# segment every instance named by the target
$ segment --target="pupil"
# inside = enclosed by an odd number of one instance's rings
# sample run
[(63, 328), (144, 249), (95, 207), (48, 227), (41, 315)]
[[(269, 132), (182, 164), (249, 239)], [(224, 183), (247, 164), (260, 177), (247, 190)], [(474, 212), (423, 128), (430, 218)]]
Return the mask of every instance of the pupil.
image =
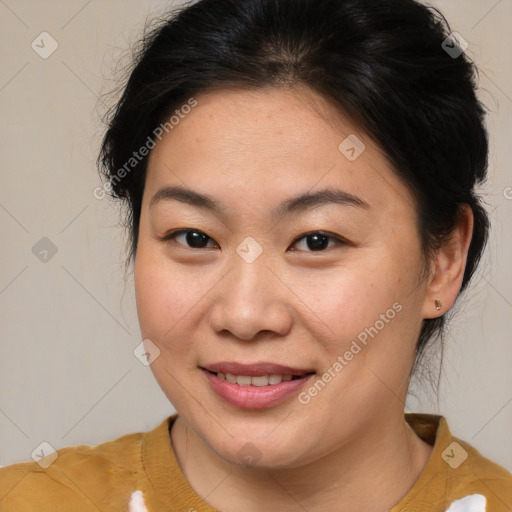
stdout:
[[(207, 245), (207, 242), (208, 236), (202, 233), (196, 232), (188, 232), (186, 235), (186, 240), (188, 244), (192, 247), (197, 247), (201, 248)], [(204, 246), (202, 245), (204, 242)]]
[[(320, 250), (328, 246), (328, 237), (324, 235), (320, 234), (315, 234), (313, 235), (309, 235), (307, 238), (307, 243), (308, 249), (313, 250), (313, 251)], [(312, 244), (310, 241), (313, 240)]]

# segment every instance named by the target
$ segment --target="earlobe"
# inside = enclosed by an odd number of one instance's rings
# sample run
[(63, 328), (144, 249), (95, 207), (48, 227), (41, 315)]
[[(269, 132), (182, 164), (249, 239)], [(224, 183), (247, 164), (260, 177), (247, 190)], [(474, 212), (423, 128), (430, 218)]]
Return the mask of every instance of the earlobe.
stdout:
[(432, 265), (432, 270), (428, 282), (427, 291), (423, 308), (423, 318), (427, 319), (439, 317), (452, 307), (456, 299), (462, 284), (468, 253), (473, 231), (473, 213), (468, 204), (461, 205), (457, 223), (449, 237), (444, 241), (436, 252)]

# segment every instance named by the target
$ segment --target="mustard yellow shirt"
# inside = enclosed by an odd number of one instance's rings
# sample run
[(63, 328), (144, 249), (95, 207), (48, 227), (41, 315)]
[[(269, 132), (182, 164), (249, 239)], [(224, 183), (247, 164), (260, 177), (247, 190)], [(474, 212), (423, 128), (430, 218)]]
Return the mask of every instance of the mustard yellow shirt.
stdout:
[[(128, 512), (131, 495), (136, 491), (141, 490), (148, 512), (216, 512), (198, 496), (186, 480), (178, 464), (170, 442), (169, 431), (178, 414), (174, 414), (165, 419), (159, 426), (148, 432), (132, 433), (95, 446), (81, 445), (56, 450), (57, 457), (46, 469), (44, 460), (14, 464), (0, 469), (0, 512), (80, 512), (103, 511)], [(405, 419), (419, 436), (434, 447), (429, 462), (413, 487), (390, 512), (512, 512), (512, 474), (497, 464), (483, 457), (479, 452), (463, 441), (452, 436), (444, 416), (405, 413)]]

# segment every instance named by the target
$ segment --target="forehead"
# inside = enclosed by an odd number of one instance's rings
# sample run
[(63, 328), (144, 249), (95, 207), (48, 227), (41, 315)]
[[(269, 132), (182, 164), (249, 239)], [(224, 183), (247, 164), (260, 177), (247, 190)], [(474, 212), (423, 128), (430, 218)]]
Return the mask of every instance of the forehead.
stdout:
[(322, 97), (305, 88), (287, 89), (268, 89), (250, 91), (237, 89), (213, 91), (195, 97), (196, 106), (180, 116), (178, 123), (162, 137), (150, 154), (146, 180), (146, 188), (154, 194), (157, 189), (169, 185), (178, 185), (221, 198), (258, 198), (262, 201), (282, 199), (295, 193), (330, 187), (341, 188), (348, 193), (362, 197), (365, 201), (378, 207), (386, 199), (407, 201), (412, 207), (412, 200), (406, 188), (398, 179), (384, 154), (370, 138)]
[[(264, 158), (269, 154), (292, 159), (302, 153), (314, 154), (316, 147), (336, 144), (341, 135), (353, 133), (355, 128), (342, 114), (323, 98), (308, 88), (300, 85), (293, 88), (268, 88), (247, 90), (234, 88), (207, 92), (194, 98), (197, 104), (190, 112), (175, 119), (178, 123), (164, 136), (165, 140), (160, 148), (174, 140), (175, 144), (188, 149), (215, 149), (219, 157), (239, 150), (252, 151)], [(179, 105), (174, 112), (181, 110)]]

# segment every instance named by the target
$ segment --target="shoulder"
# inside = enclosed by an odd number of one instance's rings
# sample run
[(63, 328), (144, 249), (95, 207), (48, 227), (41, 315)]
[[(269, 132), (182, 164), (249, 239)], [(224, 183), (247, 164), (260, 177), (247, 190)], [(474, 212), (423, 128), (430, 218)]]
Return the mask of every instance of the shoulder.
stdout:
[(474, 447), (460, 438), (453, 436), (444, 416), (414, 413), (406, 415), (406, 420), (420, 437), (433, 446), (431, 457), (423, 473), (407, 496), (393, 512), (405, 510), (414, 504), (415, 510), (427, 511), (454, 512), (470, 510), (477, 512), (512, 512), (512, 474), (503, 467), (483, 455)]
[(484, 456), (478, 450), (468, 443), (452, 435), (450, 444), (446, 448), (442, 456), (447, 464), (447, 482), (450, 489), (461, 496), (468, 489), (473, 493), (479, 493), (486, 497), (488, 511), (512, 511), (512, 474), (503, 467)]
[(70, 511), (110, 510), (106, 504), (113, 501), (118, 503), (127, 502), (130, 488), (135, 487), (142, 468), (141, 445), (145, 433), (133, 433), (94, 446), (82, 445), (63, 448), (40, 457), (37, 461), (23, 462), (0, 468), (0, 511), (5, 512), (32, 512), (36, 510), (57, 511)]

